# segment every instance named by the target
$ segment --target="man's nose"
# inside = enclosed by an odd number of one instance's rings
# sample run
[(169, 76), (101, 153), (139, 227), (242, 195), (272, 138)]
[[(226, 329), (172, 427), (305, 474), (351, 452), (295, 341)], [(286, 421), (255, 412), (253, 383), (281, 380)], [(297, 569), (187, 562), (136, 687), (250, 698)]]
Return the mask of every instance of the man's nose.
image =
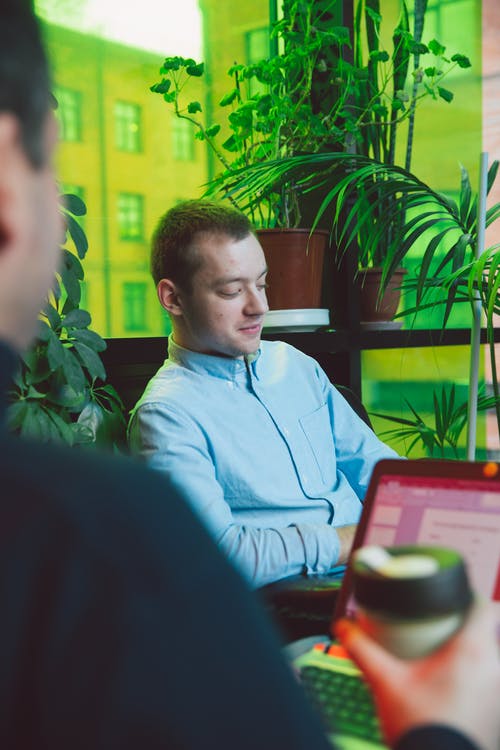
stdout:
[(252, 315), (262, 315), (266, 313), (269, 308), (266, 295), (265, 290), (254, 289), (256, 290), (249, 290), (246, 301), (245, 312)]

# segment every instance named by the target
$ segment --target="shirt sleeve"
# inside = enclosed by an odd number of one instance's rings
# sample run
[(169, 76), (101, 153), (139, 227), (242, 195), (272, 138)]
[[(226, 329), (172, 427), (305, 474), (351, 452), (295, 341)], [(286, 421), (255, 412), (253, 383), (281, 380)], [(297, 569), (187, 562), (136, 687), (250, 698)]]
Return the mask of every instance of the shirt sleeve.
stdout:
[(260, 528), (236, 523), (229, 505), (225, 500), (222, 486), (217, 479), (214, 459), (210, 452), (210, 446), (199, 425), (188, 417), (161, 403), (146, 403), (134, 413), (129, 430), (129, 443), (132, 452), (146, 460), (149, 466), (166, 474), (180, 495), (188, 501), (226, 554), (253, 586), (262, 586), (277, 579), (306, 572), (327, 573), (337, 561), (341, 545), (335, 528), (327, 524), (300, 524), (277, 528)]

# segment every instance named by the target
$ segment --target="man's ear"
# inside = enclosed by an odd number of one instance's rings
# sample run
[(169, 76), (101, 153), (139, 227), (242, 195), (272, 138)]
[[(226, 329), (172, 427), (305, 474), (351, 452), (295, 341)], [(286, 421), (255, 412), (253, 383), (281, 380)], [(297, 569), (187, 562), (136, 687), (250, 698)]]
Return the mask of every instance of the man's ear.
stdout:
[(157, 286), (157, 294), (161, 305), (166, 311), (175, 316), (182, 316), (182, 307), (177, 288), (174, 282), (169, 279), (161, 279)]

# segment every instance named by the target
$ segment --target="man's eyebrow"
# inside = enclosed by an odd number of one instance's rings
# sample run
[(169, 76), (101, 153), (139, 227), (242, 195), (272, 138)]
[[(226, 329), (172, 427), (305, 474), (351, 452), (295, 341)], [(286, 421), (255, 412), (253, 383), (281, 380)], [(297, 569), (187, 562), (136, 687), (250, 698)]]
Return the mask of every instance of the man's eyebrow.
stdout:
[[(214, 284), (218, 286), (227, 284), (234, 283), (242, 282), (247, 280), (247, 278), (239, 276), (237, 277), (222, 277), (215, 280)], [(256, 279), (258, 280), (260, 279), (269, 272), (266, 266)]]

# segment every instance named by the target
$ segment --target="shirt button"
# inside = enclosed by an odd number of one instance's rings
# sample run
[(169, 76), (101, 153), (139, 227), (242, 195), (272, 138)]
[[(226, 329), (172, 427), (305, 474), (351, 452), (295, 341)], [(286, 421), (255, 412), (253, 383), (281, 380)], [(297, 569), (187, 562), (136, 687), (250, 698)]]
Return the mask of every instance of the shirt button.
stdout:
[(289, 432), (288, 429), (284, 428), (283, 429), (283, 434), (287, 437), (289, 436)]

